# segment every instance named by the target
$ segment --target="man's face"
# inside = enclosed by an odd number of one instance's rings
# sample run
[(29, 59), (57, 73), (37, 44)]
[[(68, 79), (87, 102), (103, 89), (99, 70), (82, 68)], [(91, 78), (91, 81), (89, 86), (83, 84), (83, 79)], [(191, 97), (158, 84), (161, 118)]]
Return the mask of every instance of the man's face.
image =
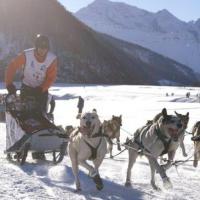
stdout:
[(43, 48), (38, 48), (37, 50), (37, 54), (41, 57), (43, 57), (47, 54), (48, 50), (49, 49)]

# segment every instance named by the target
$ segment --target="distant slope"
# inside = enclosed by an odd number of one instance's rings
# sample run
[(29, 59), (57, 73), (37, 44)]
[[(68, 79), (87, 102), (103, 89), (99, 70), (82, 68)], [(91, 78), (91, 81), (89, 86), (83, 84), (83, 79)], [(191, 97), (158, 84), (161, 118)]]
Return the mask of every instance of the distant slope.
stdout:
[(175, 61), (144, 48), (138, 45), (134, 45), (134, 44), (119, 40), (113, 37), (107, 36), (109, 35), (102, 34), (102, 36), (105, 40), (113, 45), (113, 49), (119, 49), (126, 53), (132, 60), (140, 60), (144, 63), (139, 68), (142, 73), (146, 78), (147, 81), (151, 76), (151, 79), (157, 82), (157, 83), (164, 84), (165, 80), (169, 80), (172, 82), (167, 84), (172, 84), (172, 85), (176, 83), (186, 84), (186, 86), (188, 82), (193, 82), (197, 83), (195, 76), (196, 76), (192, 69), (189, 68)]

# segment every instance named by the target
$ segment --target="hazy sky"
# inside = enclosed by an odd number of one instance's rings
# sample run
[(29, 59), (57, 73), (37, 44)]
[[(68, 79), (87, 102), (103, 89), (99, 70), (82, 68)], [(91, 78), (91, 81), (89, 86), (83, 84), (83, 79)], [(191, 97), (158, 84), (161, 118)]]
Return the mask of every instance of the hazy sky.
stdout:
[[(133, 5), (138, 7), (149, 11), (156, 12), (159, 10), (166, 9), (172, 13), (174, 15), (180, 19), (185, 21), (196, 20), (200, 17), (200, 0), (111, 0), (113, 1), (120, 2), (124, 2), (128, 4)], [(89, 4), (93, 2), (95, 0), (59, 0), (69, 11), (74, 12), (78, 11), (80, 8), (85, 7)]]

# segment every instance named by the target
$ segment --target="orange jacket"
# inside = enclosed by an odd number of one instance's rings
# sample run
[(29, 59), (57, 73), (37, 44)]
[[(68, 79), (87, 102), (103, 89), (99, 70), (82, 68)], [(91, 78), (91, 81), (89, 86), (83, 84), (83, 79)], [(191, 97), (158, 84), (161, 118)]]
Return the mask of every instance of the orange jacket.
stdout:
[[(5, 82), (6, 86), (7, 86), (12, 83), (17, 70), (21, 69), (25, 66), (26, 62), (25, 52), (24, 54), (24, 52), (20, 54), (15, 58), (14, 58), (8, 66), (5, 75)], [(40, 86), (42, 89), (42, 91), (47, 91), (49, 88), (54, 82), (56, 78), (57, 72), (57, 59), (55, 59), (51, 64), (47, 70), (45, 79), (41, 86)], [(35, 53), (34, 55), (38, 62), (43, 62), (44, 60), (44, 58), (38, 57)]]

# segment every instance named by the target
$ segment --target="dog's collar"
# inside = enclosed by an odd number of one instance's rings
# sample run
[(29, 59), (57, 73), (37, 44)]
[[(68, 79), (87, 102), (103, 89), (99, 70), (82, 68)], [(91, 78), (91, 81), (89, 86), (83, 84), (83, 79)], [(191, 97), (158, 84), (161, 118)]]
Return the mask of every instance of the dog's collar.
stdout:
[(90, 136), (87, 134), (85, 134), (81, 132), (81, 128), (79, 126), (79, 129), (80, 133), (86, 136), (88, 136), (88, 138), (91, 138), (102, 137), (103, 133), (102, 135), (102, 126), (100, 126), (99, 131), (96, 133)]

